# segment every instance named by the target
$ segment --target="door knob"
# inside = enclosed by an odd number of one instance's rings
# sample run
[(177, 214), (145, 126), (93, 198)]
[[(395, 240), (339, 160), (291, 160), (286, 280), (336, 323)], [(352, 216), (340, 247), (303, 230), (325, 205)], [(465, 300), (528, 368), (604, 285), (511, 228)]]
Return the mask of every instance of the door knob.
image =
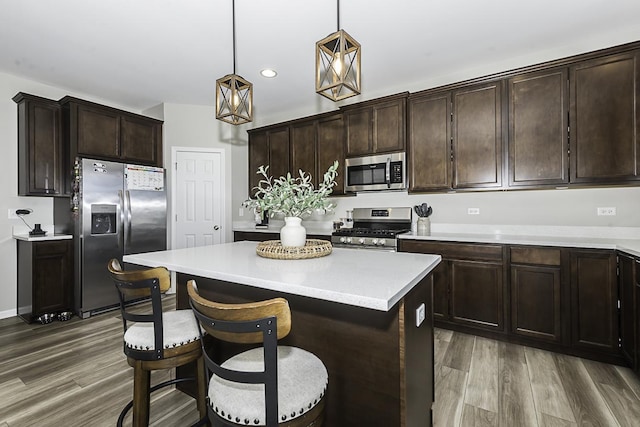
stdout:
[(221, 228), (217, 225), (216, 225), (213, 227), (215, 231), (219, 230)]

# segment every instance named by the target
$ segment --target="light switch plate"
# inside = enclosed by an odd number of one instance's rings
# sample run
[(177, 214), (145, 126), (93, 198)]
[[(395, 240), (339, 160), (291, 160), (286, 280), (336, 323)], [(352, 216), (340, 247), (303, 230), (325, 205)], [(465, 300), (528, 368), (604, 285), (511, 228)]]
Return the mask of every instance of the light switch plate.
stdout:
[(426, 317), (426, 307), (424, 303), (422, 303), (416, 310), (416, 327), (420, 327), (421, 323), (422, 324)]
[(470, 215), (479, 215), (480, 213), (480, 209), (478, 208), (468, 208), (467, 214)]

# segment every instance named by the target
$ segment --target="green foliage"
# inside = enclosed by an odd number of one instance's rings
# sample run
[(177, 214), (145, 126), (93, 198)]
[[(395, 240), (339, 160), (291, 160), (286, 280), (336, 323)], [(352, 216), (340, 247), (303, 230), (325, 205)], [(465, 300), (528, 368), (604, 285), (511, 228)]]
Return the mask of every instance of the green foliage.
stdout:
[(290, 173), (275, 179), (268, 175), (268, 166), (260, 166), (257, 173), (264, 177), (255, 188), (255, 198), (246, 200), (243, 204), (244, 207), (253, 208), (258, 212), (268, 212), (271, 217), (278, 213), (283, 213), (285, 217), (302, 217), (308, 215), (319, 209), (332, 210), (334, 206), (327, 198), (332, 192), (336, 184), (335, 179), (337, 175), (338, 161), (335, 161), (324, 174), (323, 181), (318, 188), (314, 189), (311, 175), (299, 169), (299, 177), (293, 177)]

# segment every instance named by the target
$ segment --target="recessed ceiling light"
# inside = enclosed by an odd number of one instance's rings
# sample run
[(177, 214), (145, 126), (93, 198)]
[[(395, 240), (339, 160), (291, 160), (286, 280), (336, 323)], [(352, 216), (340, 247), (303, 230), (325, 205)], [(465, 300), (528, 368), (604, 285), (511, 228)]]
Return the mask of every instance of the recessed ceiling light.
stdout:
[(275, 70), (267, 68), (260, 71), (260, 73), (263, 77), (270, 78), (274, 78), (277, 74), (277, 72)]

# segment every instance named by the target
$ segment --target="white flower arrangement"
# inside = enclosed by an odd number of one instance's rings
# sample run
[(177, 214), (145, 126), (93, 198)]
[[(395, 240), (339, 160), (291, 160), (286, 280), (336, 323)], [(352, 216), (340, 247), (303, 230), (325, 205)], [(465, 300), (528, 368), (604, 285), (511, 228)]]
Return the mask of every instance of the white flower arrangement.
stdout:
[(299, 169), (299, 177), (293, 177), (290, 173), (275, 179), (268, 175), (268, 166), (260, 166), (257, 173), (263, 177), (255, 188), (254, 199), (249, 199), (243, 202), (244, 207), (254, 209), (258, 212), (268, 212), (271, 217), (281, 212), (286, 217), (303, 217), (311, 214), (316, 210), (331, 211), (335, 206), (327, 200), (336, 184), (335, 179), (337, 175), (338, 161), (335, 161), (325, 173), (322, 182), (317, 189), (314, 188), (311, 175)]

